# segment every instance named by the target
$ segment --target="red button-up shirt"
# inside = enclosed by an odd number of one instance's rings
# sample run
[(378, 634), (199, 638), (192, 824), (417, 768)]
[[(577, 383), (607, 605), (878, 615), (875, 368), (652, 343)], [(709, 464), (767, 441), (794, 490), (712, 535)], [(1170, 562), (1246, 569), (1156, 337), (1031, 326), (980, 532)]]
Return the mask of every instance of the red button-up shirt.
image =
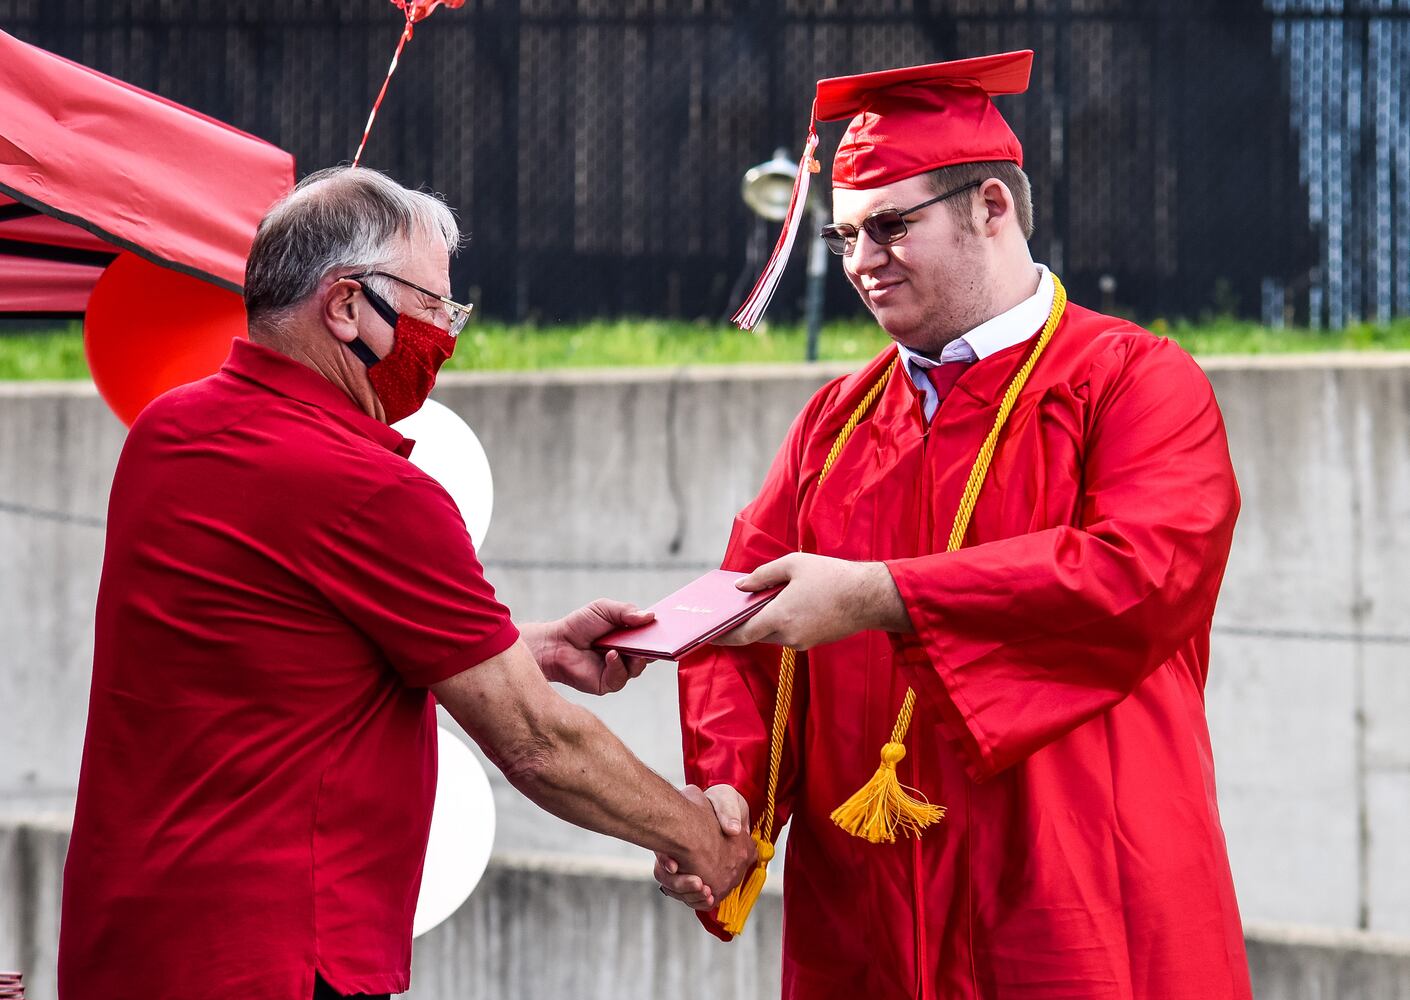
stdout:
[(63, 1000), (308, 1000), (317, 970), (340, 993), (402, 992), (409, 987), (411, 932), (436, 783), (434, 704), (426, 688), (507, 649), (518, 633), (485, 580), (460, 515), (446, 491), (405, 459), (411, 442), (359, 411), (342, 391), (310, 369), (272, 350), (238, 340), (220, 373), (162, 396), (145, 410), (130, 431), (113, 483), (97, 616), (92, 693), (73, 833), (64, 878), (59, 984)]

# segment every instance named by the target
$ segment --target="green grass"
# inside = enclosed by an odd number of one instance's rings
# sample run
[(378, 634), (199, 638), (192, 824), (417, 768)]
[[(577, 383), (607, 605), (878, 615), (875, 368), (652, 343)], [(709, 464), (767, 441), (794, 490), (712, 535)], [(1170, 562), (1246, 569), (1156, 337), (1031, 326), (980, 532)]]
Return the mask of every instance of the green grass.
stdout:
[[(553, 368), (789, 362), (804, 359), (806, 334), (799, 325), (766, 325), (748, 333), (727, 325), (649, 319), (595, 320), (580, 325), (535, 327), (484, 324), (468, 328), (447, 367), (453, 369), (546, 369)], [(820, 356), (826, 360), (865, 360), (879, 351), (888, 340), (876, 325), (838, 323), (825, 326), (820, 338)]]
[(75, 379), (87, 379), (88, 372), (80, 330), (75, 322), (72, 327), (53, 332), (33, 333), (0, 334), (0, 380)]
[[(576, 325), (536, 327), (484, 323), (468, 327), (447, 369), (492, 370), (783, 362), (802, 360), (806, 335), (797, 324), (772, 324), (753, 332), (742, 332), (726, 325), (650, 319), (599, 320)], [(1147, 325), (1154, 332), (1174, 338), (1194, 354), (1250, 354), (1342, 350), (1410, 350), (1410, 318), (1383, 325), (1361, 324), (1339, 331), (1271, 330), (1253, 323), (1230, 319), (1214, 319), (1200, 323), (1155, 321)], [(0, 380), (87, 379), (80, 325), (74, 322), (43, 332), (10, 332), (9, 323), (0, 327)], [(874, 324), (859, 320), (832, 322), (823, 329), (819, 352), (824, 360), (860, 361), (873, 356), (888, 340)]]
[(1218, 318), (1200, 323), (1182, 322), (1172, 324), (1157, 320), (1146, 325), (1152, 332), (1173, 338), (1194, 355), (1296, 353), (1301, 352), (1410, 350), (1410, 318), (1398, 319), (1386, 324), (1360, 323), (1336, 331), (1297, 329), (1274, 330), (1255, 323), (1229, 318)]

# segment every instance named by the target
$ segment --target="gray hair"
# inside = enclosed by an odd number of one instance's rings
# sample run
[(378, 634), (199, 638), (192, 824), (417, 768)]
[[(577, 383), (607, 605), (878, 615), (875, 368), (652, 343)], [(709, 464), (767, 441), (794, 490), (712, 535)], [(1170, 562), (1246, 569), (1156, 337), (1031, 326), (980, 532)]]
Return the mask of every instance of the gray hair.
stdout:
[(277, 325), (283, 312), (310, 296), (324, 276), (336, 269), (378, 269), (396, 265), (396, 241), (422, 236), (443, 238), (449, 253), (458, 250), (462, 238), (452, 211), (437, 195), (405, 188), (385, 174), (369, 168), (332, 167), (309, 174), (289, 194), (270, 209), (260, 223), (246, 264), (244, 300), (250, 324)]

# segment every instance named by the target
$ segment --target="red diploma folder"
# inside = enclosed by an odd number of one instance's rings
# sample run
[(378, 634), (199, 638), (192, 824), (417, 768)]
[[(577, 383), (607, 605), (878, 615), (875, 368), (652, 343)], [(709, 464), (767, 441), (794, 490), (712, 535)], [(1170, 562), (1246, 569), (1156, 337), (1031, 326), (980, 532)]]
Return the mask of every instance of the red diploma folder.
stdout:
[(751, 594), (738, 590), (734, 583), (749, 574), (715, 569), (651, 606), (656, 620), (644, 626), (614, 631), (600, 638), (594, 645), (601, 650), (614, 649), (625, 655), (665, 660), (678, 660), (703, 644), (741, 624), (760, 610), (781, 591), (782, 586)]

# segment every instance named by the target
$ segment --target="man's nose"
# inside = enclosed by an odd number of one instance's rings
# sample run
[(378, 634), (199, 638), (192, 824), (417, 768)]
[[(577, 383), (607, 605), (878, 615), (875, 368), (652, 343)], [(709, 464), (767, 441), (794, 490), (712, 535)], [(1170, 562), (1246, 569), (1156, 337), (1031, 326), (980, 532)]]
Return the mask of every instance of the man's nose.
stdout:
[(865, 230), (858, 230), (852, 250), (847, 259), (853, 271), (859, 274), (867, 273), (886, 263), (889, 258), (889, 251), (886, 245), (876, 243)]

